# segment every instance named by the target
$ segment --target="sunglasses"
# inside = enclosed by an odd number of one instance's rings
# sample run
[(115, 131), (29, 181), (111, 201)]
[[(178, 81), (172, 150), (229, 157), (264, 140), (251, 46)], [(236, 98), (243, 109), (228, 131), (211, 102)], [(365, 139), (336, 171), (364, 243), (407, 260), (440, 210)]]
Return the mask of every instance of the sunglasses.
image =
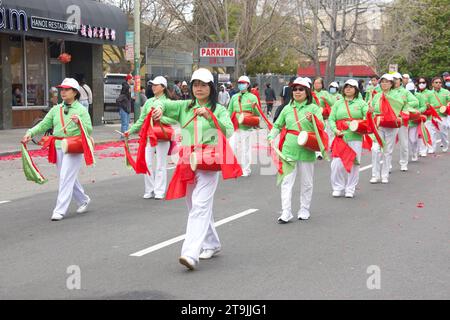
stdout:
[(426, 82), (419, 82), (419, 84), (426, 84)]
[(294, 92), (298, 91), (301, 92), (305, 91), (305, 88), (301, 87), (296, 87), (291, 90)]

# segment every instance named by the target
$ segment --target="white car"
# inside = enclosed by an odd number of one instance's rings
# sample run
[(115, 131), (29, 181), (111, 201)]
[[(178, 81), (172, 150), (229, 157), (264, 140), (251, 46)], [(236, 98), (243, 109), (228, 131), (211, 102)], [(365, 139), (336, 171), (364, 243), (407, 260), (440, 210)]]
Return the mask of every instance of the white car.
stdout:
[(119, 96), (122, 88), (122, 83), (126, 82), (126, 78), (127, 74), (109, 73), (104, 76), (104, 111), (118, 111), (118, 107), (116, 105), (116, 100)]

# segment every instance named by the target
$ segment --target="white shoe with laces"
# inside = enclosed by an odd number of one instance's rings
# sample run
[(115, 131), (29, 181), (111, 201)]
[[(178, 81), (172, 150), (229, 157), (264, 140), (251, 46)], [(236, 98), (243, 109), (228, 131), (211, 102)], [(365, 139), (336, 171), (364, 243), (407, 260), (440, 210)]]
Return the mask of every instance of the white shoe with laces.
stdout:
[(345, 193), (345, 198), (354, 198), (354, 194), (349, 192)]
[(145, 193), (143, 196), (144, 199), (151, 199), (155, 197), (154, 193)]
[(190, 270), (194, 270), (196, 265), (195, 261), (191, 258), (186, 256), (182, 256), (179, 258), (179, 262), (183, 265), (185, 266)]
[(218, 254), (221, 250), (220, 248), (215, 248), (217, 249), (204, 249), (200, 255), (199, 256), (200, 259), (207, 260), (205, 259), (210, 259), (214, 256)]
[(380, 179), (376, 178), (377, 177), (373, 177), (370, 179), (370, 183), (372, 184), (376, 184), (380, 182)]
[(53, 213), (52, 218), (51, 216), (51, 221), (59, 221), (63, 219), (64, 217), (64, 216), (58, 213)]
[(86, 212), (91, 201), (92, 200), (88, 197), (87, 201), (78, 208), (76, 212), (80, 214)]

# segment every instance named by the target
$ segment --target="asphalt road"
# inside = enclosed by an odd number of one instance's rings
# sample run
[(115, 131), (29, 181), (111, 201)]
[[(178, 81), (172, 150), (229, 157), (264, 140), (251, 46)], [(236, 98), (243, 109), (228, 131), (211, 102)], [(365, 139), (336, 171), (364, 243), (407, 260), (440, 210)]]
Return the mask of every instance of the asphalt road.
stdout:
[[(196, 271), (189, 271), (178, 263), (182, 241), (177, 242), (140, 257), (130, 255), (184, 234), (188, 212), (184, 200), (170, 201), (143, 200), (143, 190), (143, 177), (134, 175), (125, 168), (121, 159), (108, 158), (99, 160), (96, 169), (83, 169), (82, 182), (93, 200), (89, 212), (77, 216), (75, 204), (71, 206), (71, 213), (62, 222), (51, 222), (50, 218), (56, 199), (56, 179), (54, 167), (44, 167), (45, 174), (54, 172), (46, 186), (29, 185), (20, 174), (20, 160), (0, 163), (2, 186), (0, 200), (0, 299), (177, 299), (200, 300), (219, 299), (286, 300), (321, 299), (450, 299), (450, 273), (449, 262), (450, 228), (449, 192), (450, 153), (429, 157), (410, 164), (408, 173), (400, 173), (397, 148), (394, 157), (394, 168), (389, 185), (369, 185), (370, 169), (361, 172), (360, 182), (355, 199), (333, 199), (331, 195), (329, 162), (321, 161), (316, 164), (314, 192), (310, 220), (280, 225), (276, 223), (280, 208), (280, 190), (273, 175), (260, 175), (268, 170), (254, 164), (252, 177), (229, 181), (221, 180), (215, 197), (214, 212), (216, 222), (254, 208), (258, 210), (217, 227), (223, 248), (219, 255), (208, 261), (201, 261)], [(67, 284), (72, 278), (75, 269), (80, 271), (80, 289), (69, 289)], [(293, 200), (293, 210), (299, 210), (299, 186), (297, 180)], [(369, 156), (364, 155), (362, 168), (370, 164)], [(372, 270), (377, 270), (377, 280), (372, 282)], [(368, 282), (377, 284), (375, 289), (368, 289)], [(258, 144), (254, 144), (254, 151), (258, 152)]]

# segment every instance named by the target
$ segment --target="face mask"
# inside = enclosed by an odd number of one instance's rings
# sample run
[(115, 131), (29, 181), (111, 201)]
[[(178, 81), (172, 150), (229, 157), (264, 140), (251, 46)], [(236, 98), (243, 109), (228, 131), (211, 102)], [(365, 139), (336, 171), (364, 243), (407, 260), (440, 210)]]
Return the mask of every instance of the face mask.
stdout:
[(329, 91), (330, 91), (331, 94), (335, 94), (337, 92), (337, 88), (333, 87), (331, 87)]
[(424, 90), (426, 88), (426, 84), (420, 84), (418, 85), (419, 89)]
[(450, 82), (446, 82), (445, 84), (447, 88), (448, 86), (450, 89)]
[(247, 84), (243, 83), (239, 83), (238, 85), (238, 89), (241, 91), (243, 91), (247, 90), (248, 86)]

